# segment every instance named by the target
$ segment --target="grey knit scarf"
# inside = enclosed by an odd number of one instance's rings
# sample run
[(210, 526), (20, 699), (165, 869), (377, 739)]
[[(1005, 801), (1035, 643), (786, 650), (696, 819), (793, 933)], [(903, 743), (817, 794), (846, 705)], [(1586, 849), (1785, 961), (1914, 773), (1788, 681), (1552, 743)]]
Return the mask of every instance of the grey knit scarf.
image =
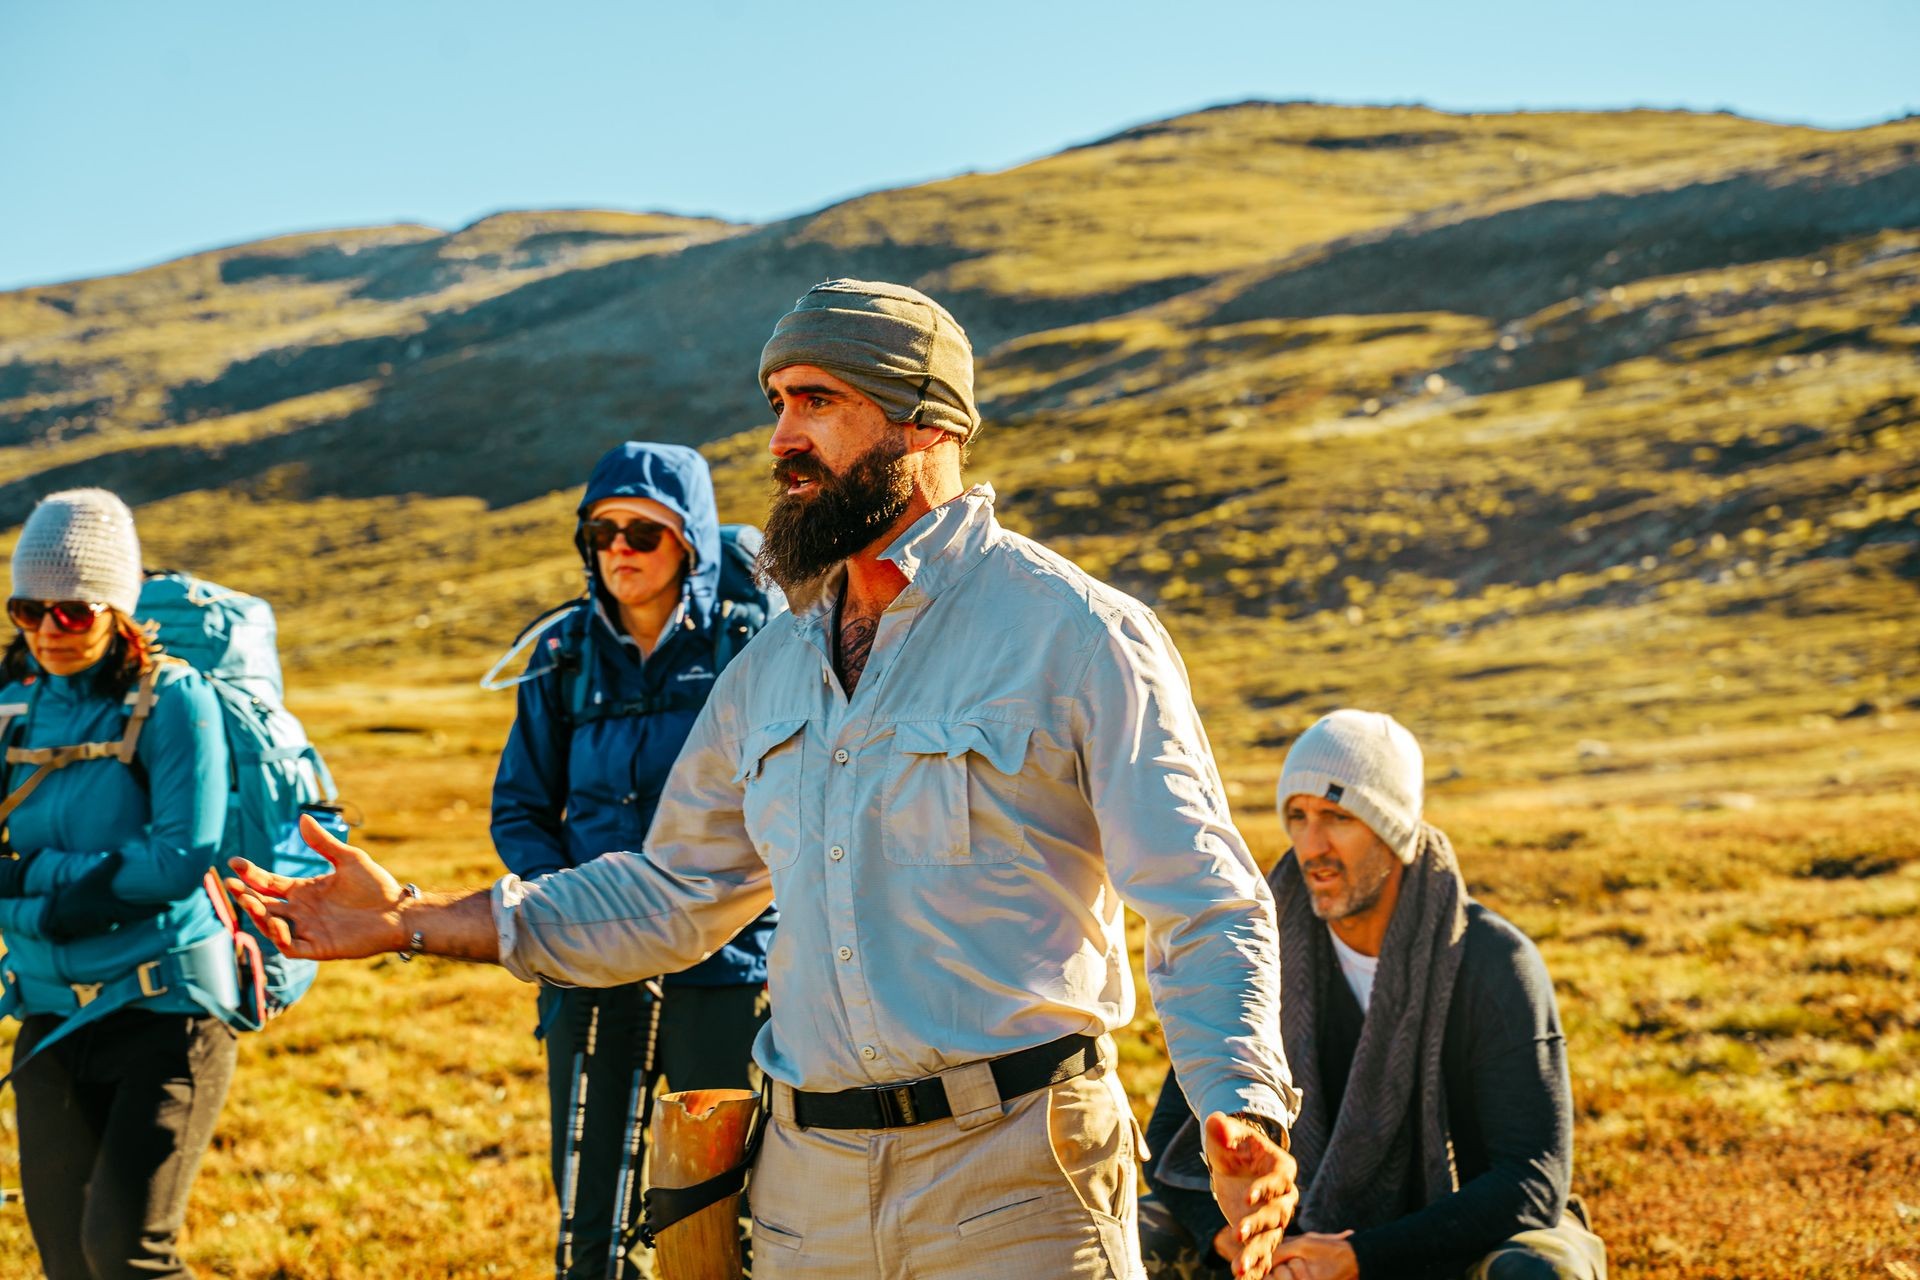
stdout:
[[(1378, 1225), (1403, 1215), (1409, 1199), (1407, 1181), (1417, 1113), (1423, 1204), (1457, 1189), (1441, 1066), (1442, 1045), (1455, 978), (1463, 955), (1468, 897), (1449, 840), (1439, 829), (1422, 823), (1415, 859), (1406, 870), (1381, 952), (1381, 961), (1338, 1115), (1330, 1115), (1319, 1070), (1318, 1020), (1325, 983), (1345, 981), (1322, 938), (1327, 926), (1313, 914), (1296, 855), (1289, 852), (1270, 874), (1281, 938), (1282, 1031), (1287, 1057), (1305, 1102), (1290, 1134), (1303, 1194), (1296, 1221), (1300, 1230), (1330, 1232)], [(1155, 1175), (1170, 1186), (1206, 1189), (1199, 1124), (1189, 1119), (1163, 1154)]]

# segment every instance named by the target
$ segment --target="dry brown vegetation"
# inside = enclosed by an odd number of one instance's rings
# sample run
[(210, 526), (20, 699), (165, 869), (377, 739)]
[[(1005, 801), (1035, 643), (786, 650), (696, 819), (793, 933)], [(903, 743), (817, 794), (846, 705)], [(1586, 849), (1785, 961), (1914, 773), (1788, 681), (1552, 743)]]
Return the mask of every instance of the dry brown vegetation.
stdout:
[[(299, 707), (361, 809), (367, 847), (422, 883), (476, 882), (492, 874), (484, 801), (509, 706), (471, 684), (524, 618), (575, 589), (568, 485), (625, 434), (701, 442), (733, 519), (758, 516), (763, 465), (751, 360), (772, 318), (825, 274), (902, 277), (942, 294), (977, 338), (989, 422), (972, 469), (999, 489), (1001, 516), (1157, 604), (1182, 646), (1240, 818), (1263, 859), (1282, 852), (1269, 789), (1291, 736), (1336, 705), (1392, 709), (1428, 746), (1431, 815), (1455, 835), (1473, 890), (1539, 939), (1561, 994), (1579, 1114), (1577, 1173), (1622, 1275), (1669, 1278), (1888, 1275), (1920, 1252), (1920, 834), (1920, 121), (1840, 134), (1678, 113), (1491, 116), (1250, 104), (1152, 125), (1018, 169), (874, 195), (771, 228), (612, 213), (509, 215), (453, 235), (398, 227), (245, 245), (128, 276), (0, 295), (0, 515), (13, 524), (48, 488), (97, 481), (137, 499), (151, 563), (186, 565), (277, 601)], [(339, 967), (285, 1022), (250, 1040), (189, 1230), (196, 1265), (229, 1276), (543, 1275), (552, 1212), (530, 994), (493, 970), (384, 962)], [(1144, 1104), (1164, 1066), (1149, 1010), (1123, 1040), (1129, 1090)], [(0, 1210), (0, 1274), (32, 1258), (17, 1211)]]

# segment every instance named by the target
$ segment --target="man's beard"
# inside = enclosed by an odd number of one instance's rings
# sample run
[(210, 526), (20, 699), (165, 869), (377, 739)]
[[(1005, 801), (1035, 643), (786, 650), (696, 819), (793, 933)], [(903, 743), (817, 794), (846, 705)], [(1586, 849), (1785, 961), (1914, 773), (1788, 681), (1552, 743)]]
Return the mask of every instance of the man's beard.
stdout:
[[(1394, 855), (1382, 842), (1349, 873), (1333, 895), (1324, 900), (1309, 888), (1309, 904), (1315, 916), (1325, 921), (1344, 919), (1372, 910), (1383, 897), (1396, 860)], [(1302, 876), (1322, 865), (1321, 859), (1310, 863), (1301, 863)]]
[[(905, 433), (890, 432), (837, 474), (808, 452), (777, 461), (772, 469), (775, 487), (758, 562), (762, 574), (790, 593), (876, 541), (897, 521), (912, 499), (912, 482), (906, 465)], [(810, 492), (796, 495), (785, 491), (793, 477), (815, 482)]]

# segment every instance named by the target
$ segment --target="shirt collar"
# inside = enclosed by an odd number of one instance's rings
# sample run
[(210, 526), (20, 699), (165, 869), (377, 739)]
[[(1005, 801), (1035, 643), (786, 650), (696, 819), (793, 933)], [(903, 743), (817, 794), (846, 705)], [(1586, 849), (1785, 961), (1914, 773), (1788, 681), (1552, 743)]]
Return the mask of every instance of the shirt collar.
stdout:
[(879, 557), (895, 564), (919, 592), (929, 599), (936, 596), (971, 569), (986, 550), (996, 526), (993, 510), (996, 495), (991, 485), (982, 483), (926, 514), (893, 542)]

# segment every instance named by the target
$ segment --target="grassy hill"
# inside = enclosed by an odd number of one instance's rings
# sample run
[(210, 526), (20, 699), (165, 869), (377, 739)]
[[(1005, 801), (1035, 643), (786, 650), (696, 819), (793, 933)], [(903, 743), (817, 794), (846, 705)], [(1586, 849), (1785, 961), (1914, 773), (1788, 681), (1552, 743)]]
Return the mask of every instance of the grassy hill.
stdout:
[[(470, 684), (526, 617), (576, 589), (572, 488), (605, 446), (632, 435), (705, 447), (731, 519), (762, 512), (765, 422), (752, 367), (770, 324), (807, 285), (832, 274), (908, 280), (946, 300), (975, 338), (986, 419), (972, 472), (998, 489), (1002, 517), (1157, 605), (1181, 643), (1238, 811), (1265, 858), (1282, 852), (1269, 789), (1288, 741), (1337, 705), (1392, 709), (1428, 744), (1432, 816), (1454, 830), (1473, 888), (1543, 940), (1573, 1044), (1582, 1187), (1595, 1201), (1622, 1275), (1854, 1275), (1920, 1250), (1920, 1012), (1909, 982), (1920, 903), (1920, 484), (1920, 119), (1840, 133), (1667, 112), (1483, 115), (1248, 102), (1141, 127), (1014, 169), (874, 194), (768, 227), (602, 211), (503, 214), (452, 234), (404, 226), (278, 238), (115, 277), (0, 294), (0, 525), (58, 486), (102, 482), (137, 502), (151, 562), (185, 565), (276, 599), (297, 700), (368, 818), (368, 844), (424, 881), (487, 875), (485, 788), (510, 708)], [(535, 1064), (513, 982), (449, 967), (423, 985), (370, 965), (335, 979), (286, 1026), (255, 1040), (193, 1220), (196, 1255), (218, 1275), (537, 1274), (546, 1222)], [(353, 1130), (411, 1072), (380, 1045), (388, 1018), (403, 1020), (426, 1087), (393, 1129)], [(1124, 1044), (1135, 1098), (1148, 1098), (1163, 1064), (1150, 1011)], [(451, 1227), (425, 1234), (386, 1200), (415, 1187)], [(284, 1133), (272, 1117), (298, 1097), (313, 1133)], [(24, 1238), (0, 1219), (0, 1259)]]

